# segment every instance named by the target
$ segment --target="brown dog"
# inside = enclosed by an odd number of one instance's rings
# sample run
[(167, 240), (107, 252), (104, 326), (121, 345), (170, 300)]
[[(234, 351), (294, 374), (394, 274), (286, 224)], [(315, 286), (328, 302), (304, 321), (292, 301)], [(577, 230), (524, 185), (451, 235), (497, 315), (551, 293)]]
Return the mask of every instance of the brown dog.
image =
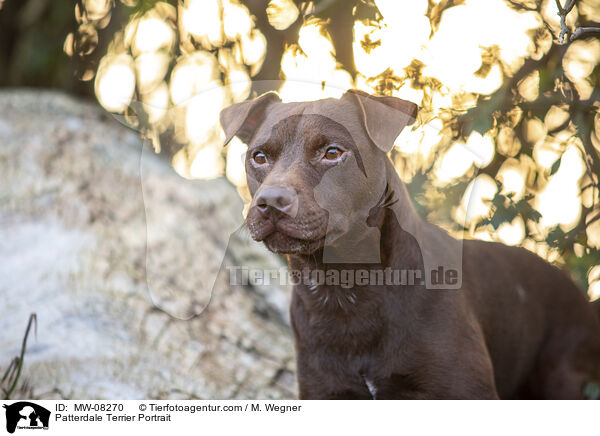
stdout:
[(415, 121), (416, 105), (393, 97), (374, 97), (359, 91), (349, 91), (339, 99), (283, 104), (274, 92), (224, 109), (220, 116), (228, 143), (236, 135), (249, 146), (246, 158), (248, 181), (253, 198), (246, 221), (253, 239), (264, 242), (271, 251), (286, 254), (290, 269), (302, 274), (293, 291), (291, 315), (296, 342), (299, 389), (302, 399), (582, 398), (586, 384), (600, 382), (600, 321), (583, 292), (562, 272), (524, 249), (473, 240), (457, 241), (441, 229), (422, 220), (415, 211), (403, 185), (386, 154), (403, 127)]

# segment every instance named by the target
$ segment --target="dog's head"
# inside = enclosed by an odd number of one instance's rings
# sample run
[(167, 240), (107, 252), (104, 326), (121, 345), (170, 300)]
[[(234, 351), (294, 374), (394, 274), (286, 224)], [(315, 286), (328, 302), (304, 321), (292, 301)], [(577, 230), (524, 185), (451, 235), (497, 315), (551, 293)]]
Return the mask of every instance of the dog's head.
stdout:
[(394, 140), (403, 128), (415, 120), (417, 108), (415, 104), (393, 97), (375, 97), (358, 90), (350, 90), (339, 99), (328, 99), (310, 102), (282, 103), (276, 93), (267, 93), (255, 99), (230, 106), (221, 112), (221, 123), (226, 135), (226, 143), (236, 136), (248, 145), (246, 156), (246, 169), (249, 188), (253, 198), (247, 217), (247, 224), (253, 239), (264, 242), (271, 251), (289, 254), (310, 254), (327, 244), (333, 244), (342, 237), (361, 238), (361, 228), (368, 224), (369, 216), (386, 195), (385, 153), (391, 150)]

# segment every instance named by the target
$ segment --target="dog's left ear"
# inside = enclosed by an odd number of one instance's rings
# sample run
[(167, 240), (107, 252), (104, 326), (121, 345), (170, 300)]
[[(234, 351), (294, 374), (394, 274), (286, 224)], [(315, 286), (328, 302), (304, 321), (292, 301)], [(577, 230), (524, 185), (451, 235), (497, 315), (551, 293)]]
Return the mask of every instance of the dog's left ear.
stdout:
[(358, 105), (362, 113), (364, 127), (368, 135), (375, 145), (387, 154), (392, 148), (395, 140), (405, 126), (413, 123), (417, 117), (418, 106), (411, 102), (390, 96), (374, 96), (360, 90), (350, 89), (342, 97), (342, 99), (352, 99), (354, 103)]
[(220, 114), (220, 121), (225, 133), (226, 139), (224, 145), (228, 144), (234, 136), (238, 136), (244, 143), (248, 144), (254, 134), (264, 119), (266, 109), (269, 104), (273, 102), (281, 102), (280, 96), (273, 92), (268, 92), (254, 99), (234, 104), (222, 110)]

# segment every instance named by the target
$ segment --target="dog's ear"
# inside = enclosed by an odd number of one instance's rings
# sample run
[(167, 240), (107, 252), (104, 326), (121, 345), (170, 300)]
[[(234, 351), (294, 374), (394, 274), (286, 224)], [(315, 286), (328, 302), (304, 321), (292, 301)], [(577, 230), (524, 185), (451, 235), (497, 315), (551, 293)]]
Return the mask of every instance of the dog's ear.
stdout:
[(264, 119), (266, 109), (269, 104), (273, 102), (281, 102), (280, 96), (273, 92), (268, 92), (254, 99), (234, 104), (222, 110), (220, 114), (220, 121), (225, 133), (226, 139), (224, 145), (228, 144), (234, 136), (238, 136), (244, 143), (248, 144), (257, 128), (258, 128)]
[(352, 99), (354, 103), (358, 105), (362, 114), (364, 127), (368, 135), (375, 145), (386, 153), (390, 151), (396, 138), (405, 126), (413, 123), (417, 117), (418, 106), (411, 102), (390, 96), (373, 96), (363, 91), (352, 89), (346, 92), (341, 99)]

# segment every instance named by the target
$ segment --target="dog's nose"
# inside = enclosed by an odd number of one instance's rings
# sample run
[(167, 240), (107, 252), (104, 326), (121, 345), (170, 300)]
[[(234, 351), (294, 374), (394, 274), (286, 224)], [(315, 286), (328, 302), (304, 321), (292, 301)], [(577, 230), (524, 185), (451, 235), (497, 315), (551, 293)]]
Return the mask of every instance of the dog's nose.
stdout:
[(288, 188), (275, 186), (266, 186), (259, 192), (255, 199), (255, 205), (262, 214), (267, 213), (269, 206), (279, 211), (289, 215), (294, 215), (294, 210), (297, 210), (297, 205), (298, 201), (296, 193), (292, 190)]

